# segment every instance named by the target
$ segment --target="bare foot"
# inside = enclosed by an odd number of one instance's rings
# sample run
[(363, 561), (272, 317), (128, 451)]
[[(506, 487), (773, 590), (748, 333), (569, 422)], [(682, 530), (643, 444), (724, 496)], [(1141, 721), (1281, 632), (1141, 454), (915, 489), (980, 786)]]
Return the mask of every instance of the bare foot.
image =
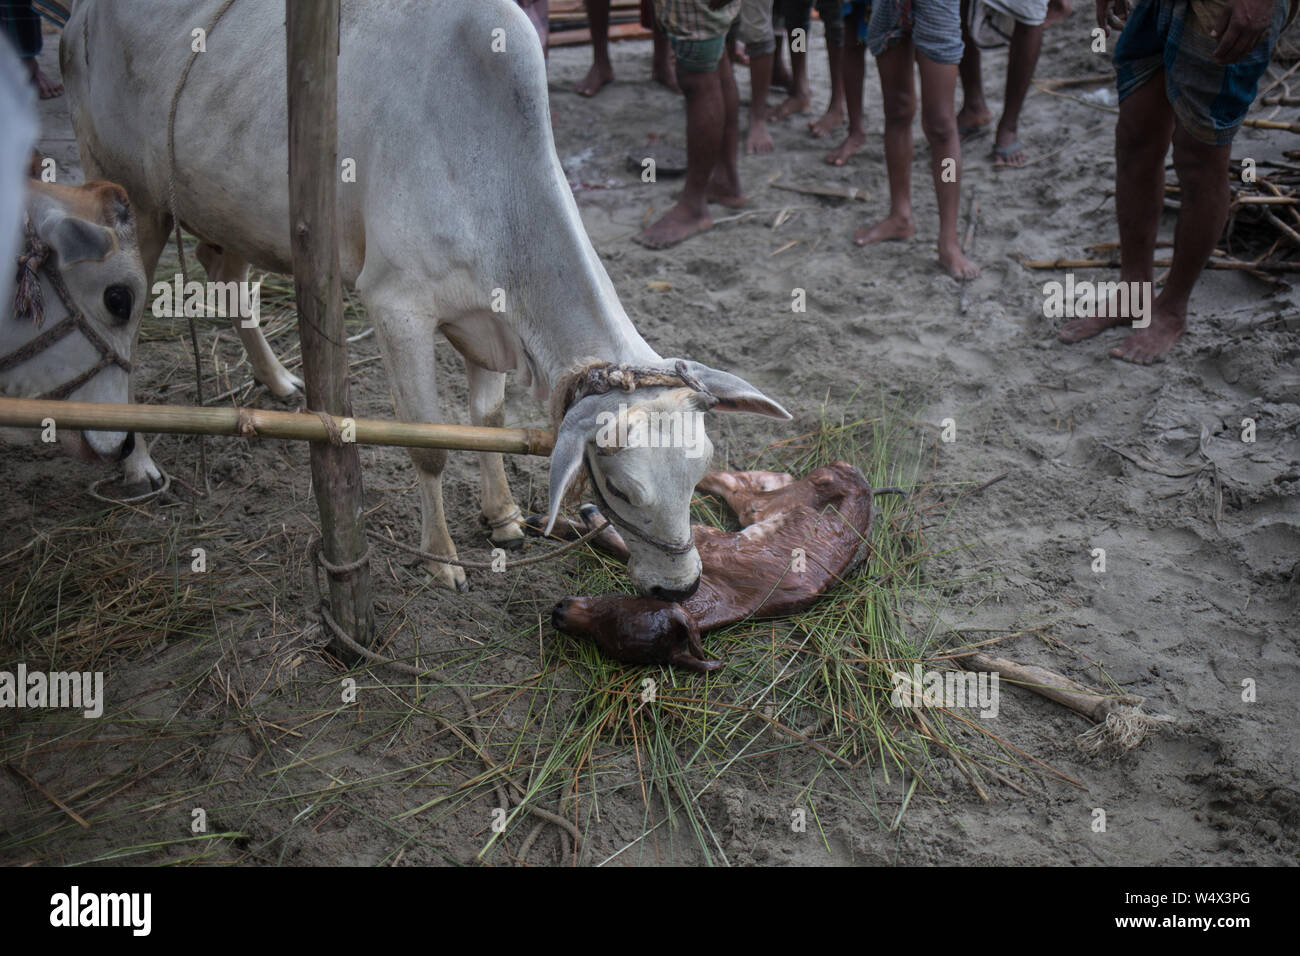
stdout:
[(910, 216), (895, 216), (891, 216), (870, 227), (864, 227), (856, 231), (854, 235), (854, 242), (859, 245), (866, 245), (884, 241), (909, 239), (915, 235), (914, 222)]
[(1058, 337), (1063, 343), (1072, 344), (1090, 338), (1116, 325), (1124, 324), (1127, 320), (1121, 318), (1105, 316), (1094, 316), (1074, 319), (1068, 322), (1059, 330)]
[(939, 262), (942, 268), (953, 278), (959, 280), (976, 278), (980, 273), (980, 268), (961, 251), (959, 243), (954, 241), (950, 244), (944, 243), (939, 243)]
[(1157, 307), (1153, 312), (1149, 327), (1133, 332), (1117, 347), (1110, 350), (1109, 356), (1138, 364), (1149, 365), (1161, 360), (1184, 333), (1186, 326), (1186, 315), (1162, 309)]
[(828, 164), (834, 166), (844, 166), (853, 155), (864, 146), (866, 137), (864, 133), (854, 133), (850, 132), (843, 142), (833, 150), (827, 154), (824, 161)]
[(770, 122), (781, 122), (793, 115), (806, 112), (811, 107), (811, 97), (807, 94), (791, 94), (778, 106), (770, 111), (768, 117)]
[(697, 216), (678, 203), (661, 218), (636, 237), (636, 241), (651, 249), (663, 249), (673, 246), (698, 233), (707, 230), (713, 223), (707, 211), (701, 216)]
[(1044, 27), (1048, 27), (1069, 17), (1072, 12), (1072, 8), (1068, 0), (1049, 0), (1048, 10), (1044, 22)]
[(829, 135), (832, 131), (842, 125), (845, 120), (845, 114), (843, 109), (832, 110), (828, 108), (827, 112), (819, 119), (808, 124), (809, 131), (813, 138), (822, 138)]
[(614, 74), (612, 68), (609, 64), (593, 64), (585, 78), (575, 87), (575, 92), (582, 96), (592, 97), (596, 95), (604, 85), (611, 83), (614, 79)]
[(747, 136), (745, 150), (747, 154), (765, 154), (773, 151), (774, 145), (765, 122), (760, 119), (751, 121), (750, 128)]
[(40, 100), (49, 99), (63, 95), (64, 89), (61, 83), (48, 77), (40, 68), (35, 58), (27, 59), (29, 73), (32, 84), (37, 88)]

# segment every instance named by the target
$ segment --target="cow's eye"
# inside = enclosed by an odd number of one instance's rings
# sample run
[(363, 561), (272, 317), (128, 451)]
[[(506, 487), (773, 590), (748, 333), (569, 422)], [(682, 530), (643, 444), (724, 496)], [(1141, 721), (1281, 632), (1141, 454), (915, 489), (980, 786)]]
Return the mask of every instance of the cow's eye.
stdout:
[(119, 285), (109, 286), (105, 291), (103, 298), (104, 304), (109, 313), (119, 320), (124, 322), (130, 319), (133, 303), (133, 296), (131, 290), (125, 286)]

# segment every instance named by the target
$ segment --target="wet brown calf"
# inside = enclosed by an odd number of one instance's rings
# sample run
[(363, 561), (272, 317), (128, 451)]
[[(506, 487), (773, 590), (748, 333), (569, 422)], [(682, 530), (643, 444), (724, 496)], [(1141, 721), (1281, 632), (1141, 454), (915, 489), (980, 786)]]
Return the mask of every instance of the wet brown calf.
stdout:
[[(699, 586), (693, 595), (679, 604), (622, 595), (564, 598), (553, 609), (552, 622), (560, 632), (593, 640), (608, 656), (629, 663), (667, 663), (699, 671), (716, 670), (723, 662), (706, 659), (699, 638), (703, 632), (747, 618), (780, 616), (807, 608), (865, 556), (872, 515), (872, 489), (859, 471), (844, 462), (835, 462), (796, 481), (791, 475), (771, 472), (708, 472), (696, 489), (723, 499), (744, 526), (736, 533), (693, 524), (694, 541), (704, 566)], [(556, 533), (572, 538), (599, 525), (603, 519), (594, 505), (581, 508), (582, 521), (557, 524)], [(620, 536), (611, 526), (593, 541), (603, 550), (625, 560), (628, 552)]]

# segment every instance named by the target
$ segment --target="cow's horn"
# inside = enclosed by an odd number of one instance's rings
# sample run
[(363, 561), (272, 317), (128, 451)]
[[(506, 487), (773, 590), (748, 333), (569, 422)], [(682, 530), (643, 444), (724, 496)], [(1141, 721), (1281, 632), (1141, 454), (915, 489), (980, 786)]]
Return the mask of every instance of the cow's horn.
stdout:
[(713, 411), (728, 412), (748, 412), (786, 420), (791, 419), (791, 414), (779, 404), (739, 377), (689, 360), (667, 359), (664, 363), (673, 369), (680, 364), (689, 375), (696, 380), (705, 391), (718, 400)]

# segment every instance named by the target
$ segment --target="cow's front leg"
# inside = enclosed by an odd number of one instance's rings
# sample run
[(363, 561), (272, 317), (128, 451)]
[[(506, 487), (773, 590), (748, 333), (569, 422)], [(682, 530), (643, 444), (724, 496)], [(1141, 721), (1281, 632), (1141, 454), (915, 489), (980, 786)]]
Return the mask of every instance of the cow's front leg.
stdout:
[[(524, 541), (523, 516), (512, 497), (504, 469), (504, 459), (501, 453), (480, 452), (481, 511), (491, 530), (491, 543), (500, 547), (512, 549), (521, 547)], [(471, 421), (476, 426), (502, 427), (504, 423), (504, 400), (505, 374), (487, 370), (466, 357), (465, 361), (469, 390)]]
[[(436, 378), (435, 348), (438, 334), (435, 322), (427, 314), (384, 306), (373, 292), (367, 298), (366, 304), (385, 355), (397, 418), (404, 421), (435, 423), (441, 421)], [(441, 479), (448, 455), (444, 449), (410, 448), (408, 453), (417, 470), (422, 509), (421, 549), (430, 554), (456, 558), (456, 549), (446, 525)], [(436, 584), (460, 591), (468, 590), (464, 568), (426, 559), (424, 566)]]
[[(284, 368), (266, 341), (259, 323), (250, 327), (245, 326), (244, 319), (236, 308), (232, 321), (251, 364), (255, 380), (263, 384), (278, 398), (287, 400), (297, 397), (305, 388), (303, 380)], [(241, 290), (246, 288), (249, 272), (249, 263), (241, 258), (210, 243), (200, 242), (196, 250), (196, 255), (208, 273), (209, 282), (238, 282)]]

